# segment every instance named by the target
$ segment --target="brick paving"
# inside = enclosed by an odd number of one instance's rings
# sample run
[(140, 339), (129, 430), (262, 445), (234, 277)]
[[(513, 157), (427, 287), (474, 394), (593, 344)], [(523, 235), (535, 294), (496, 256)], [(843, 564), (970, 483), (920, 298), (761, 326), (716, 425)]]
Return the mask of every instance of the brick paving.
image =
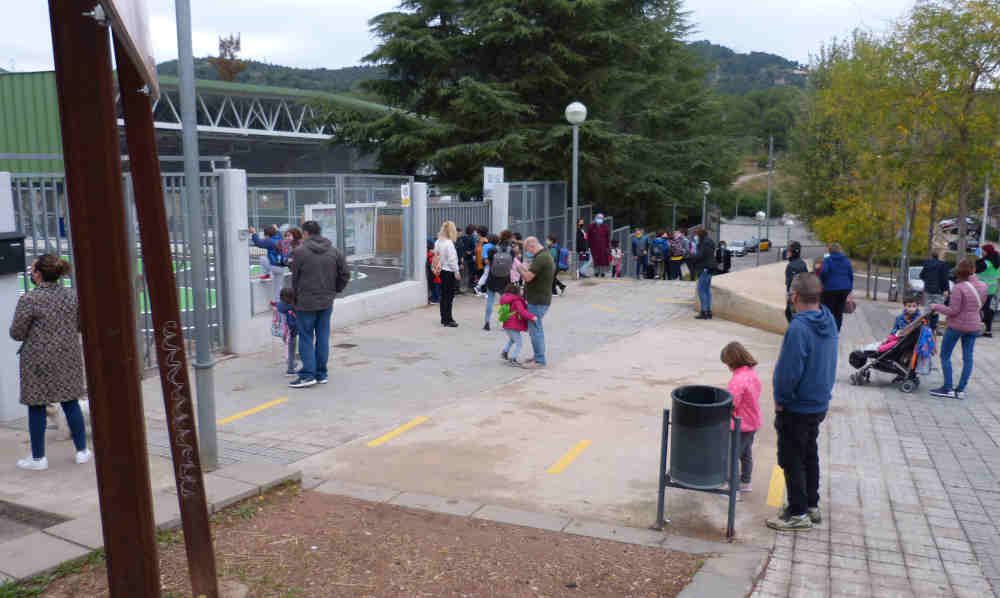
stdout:
[(872, 386), (854, 387), (847, 384), (849, 351), (884, 337), (891, 325), (891, 313), (886, 305), (862, 303), (854, 316), (846, 318), (840, 354), (840, 373), (831, 409), (821, 431), (821, 504), (826, 521), (809, 532), (776, 534), (772, 558), (753, 595), (758, 597), (787, 596), (1000, 596), (1000, 530), (993, 515), (1000, 510), (1000, 395), (996, 392), (1000, 381), (1000, 339), (979, 339), (975, 352), (976, 365), (966, 401), (933, 399), (926, 391), (940, 381), (940, 371), (933, 371), (914, 395), (905, 395), (889, 385), (887, 376), (874, 373)]

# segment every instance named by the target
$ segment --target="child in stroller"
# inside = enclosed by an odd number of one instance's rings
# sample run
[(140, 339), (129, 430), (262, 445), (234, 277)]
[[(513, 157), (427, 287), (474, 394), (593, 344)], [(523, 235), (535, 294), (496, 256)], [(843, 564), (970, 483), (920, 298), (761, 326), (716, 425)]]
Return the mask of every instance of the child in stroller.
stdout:
[(852, 385), (864, 385), (870, 383), (872, 370), (894, 374), (893, 384), (898, 385), (901, 392), (912, 393), (920, 386), (919, 373), (927, 373), (934, 350), (933, 334), (929, 326), (927, 317), (920, 315), (916, 302), (907, 299), (903, 313), (897, 319), (892, 333), (878, 346), (873, 345), (860, 350), (853, 351), (849, 358), (851, 365), (858, 370), (849, 377)]

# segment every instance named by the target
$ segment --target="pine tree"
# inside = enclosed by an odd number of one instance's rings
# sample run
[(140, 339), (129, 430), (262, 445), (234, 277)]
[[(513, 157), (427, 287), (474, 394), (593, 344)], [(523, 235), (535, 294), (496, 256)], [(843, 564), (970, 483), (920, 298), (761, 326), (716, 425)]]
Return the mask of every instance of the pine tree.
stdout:
[(365, 84), (398, 110), (374, 117), (328, 107), (325, 118), (337, 129), (339, 139), (377, 151), (383, 169), (417, 174), (430, 172), (432, 181), (473, 196), (480, 192), (483, 165), (504, 165), (509, 180), (569, 179), (571, 129), (562, 116), (566, 105), (576, 100), (586, 103), (590, 116), (581, 129), (581, 199), (638, 222), (666, 221), (667, 206), (675, 199), (693, 199), (697, 181), (709, 180), (718, 186), (728, 184), (736, 165), (734, 144), (720, 131), (717, 102), (707, 87), (703, 63), (682, 44), (688, 27), (681, 0), (406, 0), (399, 11), (381, 14), (370, 23), (381, 44), (364, 60), (385, 68), (389, 78)]

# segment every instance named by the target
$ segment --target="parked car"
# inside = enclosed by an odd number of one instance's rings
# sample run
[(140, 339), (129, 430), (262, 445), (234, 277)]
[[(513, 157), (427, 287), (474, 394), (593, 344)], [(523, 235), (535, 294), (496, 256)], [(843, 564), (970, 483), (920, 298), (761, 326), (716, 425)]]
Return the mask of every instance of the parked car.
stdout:
[(908, 270), (908, 291), (912, 294), (922, 294), (924, 291), (924, 281), (919, 277), (922, 270), (922, 266), (911, 266)]
[(760, 241), (757, 237), (752, 237), (745, 242), (746, 251), (749, 253), (756, 253), (759, 249)]
[(730, 254), (736, 257), (744, 257), (747, 253), (747, 245), (745, 241), (733, 241), (726, 247)]

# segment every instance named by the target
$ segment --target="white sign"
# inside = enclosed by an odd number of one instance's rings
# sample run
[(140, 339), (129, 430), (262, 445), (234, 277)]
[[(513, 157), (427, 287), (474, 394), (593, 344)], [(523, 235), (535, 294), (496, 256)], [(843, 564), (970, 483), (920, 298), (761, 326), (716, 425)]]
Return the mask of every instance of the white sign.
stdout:
[(407, 184), (401, 184), (401, 203), (402, 207), (410, 207), (411, 203), (410, 186), (407, 182)]
[(493, 197), (493, 189), (496, 184), (504, 183), (504, 167), (484, 167), (483, 174), (483, 196), (484, 200), (491, 200)]
[(100, 0), (113, 28), (115, 43), (121, 45), (149, 88), (150, 97), (154, 100), (159, 98), (159, 89), (148, 21), (148, 10), (146, 0)]

